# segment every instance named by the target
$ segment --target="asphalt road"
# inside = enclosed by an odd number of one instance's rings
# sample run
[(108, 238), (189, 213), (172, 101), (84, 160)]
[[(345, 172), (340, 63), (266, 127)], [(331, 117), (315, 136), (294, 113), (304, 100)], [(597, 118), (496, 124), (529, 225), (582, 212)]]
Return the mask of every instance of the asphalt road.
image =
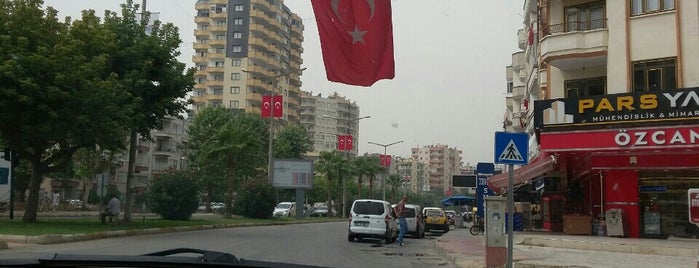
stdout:
[(0, 259), (31, 257), (29, 258), (43, 257), (56, 253), (100, 254), (117, 255), (136, 255), (169, 249), (182, 247), (221, 251), (234, 254), (239, 258), (315, 265), (333, 267), (455, 267), (452, 263), (437, 253), (433, 245), (441, 233), (428, 234), (426, 238), (420, 239), (406, 237), (405, 246), (400, 248), (397, 244), (384, 245), (378, 240), (366, 240), (358, 242), (348, 242), (346, 234), (347, 222), (300, 224), (257, 227), (248, 227), (134, 236), (48, 245), (28, 245), (0, 251)]

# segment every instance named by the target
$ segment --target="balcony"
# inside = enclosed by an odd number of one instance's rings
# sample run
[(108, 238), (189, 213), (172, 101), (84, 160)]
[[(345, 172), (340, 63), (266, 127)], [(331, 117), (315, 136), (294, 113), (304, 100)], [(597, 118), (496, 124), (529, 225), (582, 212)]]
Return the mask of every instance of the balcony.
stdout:
[(524, 29), (519, 29), (517, 33), (518, 39), (518, 47), (523, 50), (526, 49), (527, 45), (528, 37), (528, 32)]
[(208, 16), (198, 16), (196, 17), (195, 18), (195, 23), (198, 24), (209, 24), (210, 20)]
[(197, 56), (193, 56), (192, 58), (192, 62), (197, 63), (205, 63), (209, 60), (205, 57)]
[(580, 22), (557, 24), (548, 26), (542, 29), (544, 38), (541, 40), (540, 47), (541, 51), (540, 54), (542, 60), (560, 69), (565, 70), (575, 68), (587, 64), (599, 64), (601, 56), (606, 62), (606, 58), (608, 47), (608, 31), (606, 27), (606, 19), (587, 22)]
[(519, 85), (521, 86), (517, 86), (513, 87), (513, 92), (512, 97), (517, 100), (524, 98), (525, 96), (526, 89), (524, 85)]
[(207, 86), (212, 87), (223, 87), (224, 83), (224, 81), (222, 80), (211, 80), (207, 81)]
[(224, 39), (210, 39), (208, 42), (209, 45), (216, 46), (225, 46), (226, 44), (226, 40)]
[(226, 32), (227, 30), (227, 26), (225, 25), (213, 25), (208, 27), (208, 31), (213, 33), (214, 32)]
[(223, 73), (224, 71), (224, 67), (210, 67), (212, 66), (208, 67), (207, 67), (206, 71), (207, 70), (209, 74), (218, 73)]
[(208, 55), (208, 59), (224, 59), (225, 57), (224, 53), (209, 53)]
[(195, 50), (198, 49), (208, 49), (209, 47), (210, 46), (206, 43), (195, 43), (194, 42), (193, 47)]

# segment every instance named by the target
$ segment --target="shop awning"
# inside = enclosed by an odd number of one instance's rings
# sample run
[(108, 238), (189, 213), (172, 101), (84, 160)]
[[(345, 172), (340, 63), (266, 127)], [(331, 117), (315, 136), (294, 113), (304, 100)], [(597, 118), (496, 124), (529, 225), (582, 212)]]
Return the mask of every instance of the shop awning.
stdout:
[[(556, 165), (556, 159), (555, 155), (550, 155), (543, 152), (541, 155), (527, 165), (514, 170), (513, 184), (515, 185), (527, 182), (554, 170)], [(507, 187), (509, 175), (506, 171), (504, 173), (491, 176), (487, 180), (488, 187), (494, 191), (500, 193), (505, 191)]]

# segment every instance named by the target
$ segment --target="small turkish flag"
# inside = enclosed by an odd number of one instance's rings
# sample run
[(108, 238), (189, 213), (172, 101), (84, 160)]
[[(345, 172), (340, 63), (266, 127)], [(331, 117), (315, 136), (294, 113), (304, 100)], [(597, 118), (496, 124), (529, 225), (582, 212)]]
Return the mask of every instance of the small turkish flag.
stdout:
[(275, 117), (279, 118), (283, 117), (283, 96), (281, 95), (274, 95), (272, 99), (273, 107), (272, 112), (272, 116)]
[(390, 155), (385, 155), (385, 165), (386, 167), (390, 167), (391, 166), (391, 162), (392, 156)]
[(352, 135), (346, 135), (346, 139), (345, 137), (346, 142), (345, 147), (346, 145), (346, 150), (351, 151), (349, 150), (353, 150), (353, 139)]
[(380, 162), (380, 166), (383, 167), (385, 166), (385, 155), (381, 154), (379, 156)]
[(346, 150), (346, 139), (344, 135), (338, 135), (338, 150), (342, 151)]
[(272, 96), (270, 95), (265, 95), (267, 96), (262, 96), (261, 115), (263, 117), (271, 117), (272, 111)]

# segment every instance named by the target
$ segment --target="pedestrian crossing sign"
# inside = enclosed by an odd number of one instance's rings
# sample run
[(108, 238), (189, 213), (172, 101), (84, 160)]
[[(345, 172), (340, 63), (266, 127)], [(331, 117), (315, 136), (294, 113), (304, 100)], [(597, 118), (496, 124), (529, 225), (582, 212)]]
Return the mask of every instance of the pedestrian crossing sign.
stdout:
[(529, 135), (525, 133), (495, 132), (495, 164), (507, 164), (526, 165), (528, 162), (528, 144)]

